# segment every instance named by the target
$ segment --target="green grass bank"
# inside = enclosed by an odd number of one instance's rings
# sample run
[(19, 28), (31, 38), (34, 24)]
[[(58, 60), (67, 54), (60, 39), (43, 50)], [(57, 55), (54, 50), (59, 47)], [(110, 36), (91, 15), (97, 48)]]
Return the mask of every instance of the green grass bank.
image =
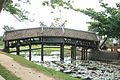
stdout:
[(0, 66), (0, 75), (6, 80), (21, 80), (21, 79), (17, 77), (9, 71), (6, 69), (1, 65)]
[[(41, 66), (29, 61), (25, 59), (22, 56), (14, 55), (14, 54), (9, 54), (4, 52), (0, 52), (1, 53), (9, 56), (12, 57), (16, 61), (22, 65), (27, 67), (34, 68), (40, 71), (41, 71), (46, 74), (51, 76), (53, 76), (57, 78), (60, 78), (64, 80), (81, 80), (77, 78), (74, 78), (74, 77), (69, 76), (69, 75), (58, 71), (55, 71), (55, 70)], [(10, 79), (6, 79), (6, 80), (10, 80)], [(19, 80), (19, 79), (15, 79), (15, 80)], [(4, 71), (3, 72), (4, 72)], [(4, 75), (4, 74), (3, 74)], [(4, 77), (4, 76), (3, 77)], [(12, 79), (13, 80), (13, 79)]]

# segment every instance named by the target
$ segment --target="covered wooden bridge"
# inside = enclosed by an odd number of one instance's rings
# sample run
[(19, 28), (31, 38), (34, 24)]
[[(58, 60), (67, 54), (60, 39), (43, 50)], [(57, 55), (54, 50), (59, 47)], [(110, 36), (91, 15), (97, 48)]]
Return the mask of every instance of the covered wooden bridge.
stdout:
[[(91, 32), (82, 31), (78, 30), (74, 30), (65, 28), (64, 29), (60, 28), (56, 28), (44, 27), (45, 28), (40, 27), (39, 28), (35, 28), (25, 29), (16, 30), (6, 31), (4, 37), (4, 51), (9, 52), (7, 53), (16, 52), (17, 55), (19, 55), (21, 51), (29, 51), (29, 60), (31, 60), (31, 51), (33, 50), (37, 50), (35, 49), (31, 49), (32, 45), (41, 45), (41, 47), (36, 49), (40, 49), (41, 53), (41, 61), (45, 60), (44, 59), (44, 48), (47, 48), (43, 45), (55, 45), (59, 46), (60, 50), (60, 60), (64, 60), (64, 46), (71, 46), (71, 58), (72, 60), (76, 60), (76, 47), (82, 47), (81, 54), (82, 54), (82, 58), (80, 59), (85, 60), (87, 59), (87, 50), (90, 49), (96, 50), (98, 47), (99, 42), (96, 34)], [(20, 47), (22, 46), (29, 46), (29, 49), (25, 50), (21, 50)], [(17, 50), (13, 51), (9, 50), (12, 48), (14, 48)]]

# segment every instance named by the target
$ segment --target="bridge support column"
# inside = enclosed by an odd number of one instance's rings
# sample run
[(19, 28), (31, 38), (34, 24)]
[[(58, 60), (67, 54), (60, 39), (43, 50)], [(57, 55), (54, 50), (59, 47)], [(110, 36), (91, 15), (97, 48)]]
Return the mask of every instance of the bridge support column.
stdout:
[(87, 60), (87, 48), (82, 48), (81, 55), (81, 60)]
[(41, 61), (44, 61), (44, 57), (43, 59), (44, 55), (44, 44), (41, 44)]
[(81, 60), (84, 60), (84, 48), (82, 48), (81, 55)]
[(17, 53), (15, 54), (20, 55), (20, 46), (18, 44), (16, 47), (16, 51)]
[(6, 41), (4, 43), (4, 51), (8, 53), (9, 53), (9, 43), (10, 42)]
[(71, 61), (77, 60), (76, 59), (76, 46), (72, 46), (71, 49)]
[(87, 60), (87, 47), (85, 50), (85, 60)]
[(31, 45), (29, 45), (29, 61), (31, 61)]
[(60, 61), (64, 61), (64, 45), (62, 43), (60, 46)]

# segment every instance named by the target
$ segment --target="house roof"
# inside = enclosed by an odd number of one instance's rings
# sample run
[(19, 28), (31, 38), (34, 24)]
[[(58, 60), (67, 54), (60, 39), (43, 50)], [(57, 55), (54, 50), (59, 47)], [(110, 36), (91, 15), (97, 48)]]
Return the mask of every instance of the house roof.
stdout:
[(87, 40), (98, 41), (97, 35), (95, 33), (86, 31), (76, 30), (64, 28), (64, 31), (62, 28), (58, 28), (44, 27), (42, 30), (42, 27), (38, 27), (40, 28), (35, 28), (23, 29), (15, 30), (7, 31), (5, 32), (5, 36), (4, 40), (7, 41), (5, 40), (10, 40), (21, 39), (35, 37), (42, 37), (40, 36), (49, 37), (67, 37), (79, 39)]

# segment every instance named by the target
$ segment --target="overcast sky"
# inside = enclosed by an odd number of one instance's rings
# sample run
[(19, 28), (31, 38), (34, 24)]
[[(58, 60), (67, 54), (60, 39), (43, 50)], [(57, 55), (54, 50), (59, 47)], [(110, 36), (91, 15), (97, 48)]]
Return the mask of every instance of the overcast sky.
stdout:
[[(30, 5), (25, 4), (20, 7), (22, 7), (26, 9), (26, 10), (30, 12), (29, 17), (29, 18), (34, 19), (36, 20), (34, 22), (24, 21), (26, 22), (21, 22), (17, 21), (14, 17), (7, 12), (3, 11), (1, 12), (0, 17), (0, 36), (3, 35), (4, 31), (3, 29), (2, 29), (4, 25), (7, 25), (15, 28), (18, 29), (31, 28), (40, 27), (39, 23), (40, 21), (45, 23), (46, 25), (50, 26), (51, 22), (55, 22), (54, 21), (53, 19), (57, 17), (60, 17), (60, 14), (58, 10), (53, 10), (52, 8), (43, 6), (41, 5), (44, 0), (30, 0), (32, 4)], [(91, 19), (87, 16), (81, 13), (70, 10), (62, 10), (61, 15), (61, 21), (67, 20), (69, 22), (67, 22), (65, 27), (68, 28), (74, 29), (87, 31), (88, 29), (88, 25), (85, 23), (91, 21)], [(74, 7), (83, 9), (88, 8), (93, 8), (97, 11), (99, 11), (103, 10), (99, 5), (99, 0), (74, 0)], [(104, 1), (110, 4), (110, 6), (114, 6), (116, 2), (120, 2), (120, 0), (106, 0)], [(50, 13), (53, 12), (55, 13)]]

